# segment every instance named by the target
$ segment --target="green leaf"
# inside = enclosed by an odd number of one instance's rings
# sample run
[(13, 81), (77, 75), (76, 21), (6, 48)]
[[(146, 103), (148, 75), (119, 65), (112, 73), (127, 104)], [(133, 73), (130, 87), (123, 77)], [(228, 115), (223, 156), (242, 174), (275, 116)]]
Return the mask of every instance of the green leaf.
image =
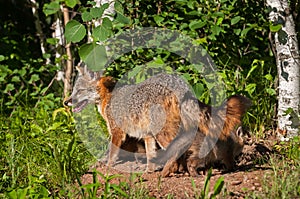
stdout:
[(117, 195), (122, 195), (123, 197), (128, 198), (128, 194), (122, 190), (119, 186), (120, 185), (114, 184), (111, 185), (111, 187), (119, 194)]
[(161, 25), (161, 22), (165, 21), (164, 20), (164, 18), (158, 15), (156, 15), (153, 17), (155, 22), (157, 23), (155, 24)]
[(272, 88), (266, 88), (266, 91), (269, 95), (274, 96), (276, 95), (276, 90)]
[(81, 58), (87, 65), (92, 71), (98, 71), (102, 70), (107, 62), (107, 57), (105, 47), (101, 45), (97, 45), (96, 43), (89, 43), (91, 44), (86, 44), (82, 45), (79, 49), (79, 54)]
[(217, 23), (216, 21), (216, 25), (218, 25), (218, 27), (221, 23), (222, 25), (222, 23), (224, 19), (225, 18), (220, 18), (222, 17), (218, 18)]
[(60, 6), (58, 1), (54, 1), (48, 4), (45, 4), (43, 8), (43, 12), (44, 12), (46, 16), (53, 14), (54, 14), (60, 10)]
[(219, 26), (216, 25), (211, 28), (212, 34), (217, 35), (219, 35), (222, 30)]
[(58, 113), (62, 113), (67, 116), (68, 116), (68, 115), (65, 108), (63, 107), (61, 108), (59, 108), (53, 111), (52, 116), (52, 118), (53, 122), (56, 118)]
[(128, 79), (130, 79), (136, 77), (136, 75), (142, 71), (144, 67), (143, 65), (139, 65), (137, 66), (136, 66), (131, 70), (128, 72)]
[(24, 77), (24, 76), (27, 72), (25, 68), (20, 69), (22, 70), (18, 70), (18, 74), (22, 77)]
[(65, 124), (62, 122), (54, 122), (51, 126), (46, 129), (46, 132), (52, 131), (53, 130), (54, 131), (56, 130), (61, 126)]
[(252, 73), (258, 66), (256, 63), (257, 63), (255, 59), (252, 64), (251, 68), (247, 74), (246, 79), (248, 79)]
[(211, 198), (215, 198), (216, 195), (217, 197), (218, 193), (219, 195), (224, 185), (224, 176), (222, 176), (219, 178), (218, 179), (215, 184), (214, 189), (213, 196), (212, 194)]
[(29, 81), (27, 82), (30, 84), (39, 80), (40, 79), (38, 74), (34, 74), (32, 75), (31, 76), (31, 77)]
[(271, 32), (279, 32), (277, 31), (281, 30), (282, 26), (282, 24), (273, 25), (271, 23), (269, 27)]
[(99, 41), (104, 41), (111, 36), (113, 32), (112, 29), (112, 23), (109, 18), (104, 18), (101, 25), (97, 27), (93, 30), (93, 32), (92, 36), (98, 40)]
[(67, 43), (72, 42), (76, 43), (82, 40), (86, 34), (86, 30), (84, 26), (82, 24), (75, 20), (71, 20), (66, 24), (65, 31), (65, 38), (66, 36)]
[(91, 7), (90, 14), (91, 14), (93, 18), (97, 19), (101, 18), (101, 17), (103, 14), (105, 9), (104, 9), (101, 7), (102, 8), (96, 7), (92, 8)]
[(74, 8), (76, 6), (77, 2), (77, 0), (65, 0), (66, 5), (71, 8)]
[(5, 56), (1, 55), (0, 56), (0, 62), (4, 60), (5, 60)]
[(195, 93), (197, 98), (200, 98), (204, 92), (205, 89), (203, 84), (199, 83), (197, 83), (194, 87), (193, 85), (193, 89)]
[(218, 17), (224, 18), (224, 13), (222, 12), (216, 12), (211, 15), (213, 18)]
[(19, 76), (13, 76), (12, 80), (10, 81), (15, 82), (20, 82), (21, 81)]
[(82, 17), (83, 22), (90, 21), (94, 18), (93, 17), (92, 15), (89, 11), (85, 11), (83, 12), (81, 17)]
[(237, 16), (231, 19), (231, 25), (233, 25), (237, 23), (241, 20), (241, 17), (239, 16)]
[(189, 28), (192, 30), (195, 30), (203, 27), (208, 23), (206, 21), (202, 21), (198, 20), (199, 21), (193, 21), (189, 24)]
[(129, 19), (122, 13), (124, 12), (123, 9), (122, 5), (118, 2), (116, 1), (114, 5), (115, 11), (117, 14), (116, 20), (120, 22), (121, 23), (125, 24), (129, 24), (130, 23), (130, 19)]
[(273, 78), (271, 74), (267, 74), (266, 76), (265, 74), (265, 78), (270, 81), (273, 81)]
[(48, 44), (55, 45), (57, 44), (59, 40), (56, 38), (47, 38), (46, 41)]
[(250, 95), (256, 90), (256, 84), (255, 83), (251, 83), (247, 85), (245, 89)]
[(246, 37), (247, 33), (254, 27), (249, 27), (244, 29), (243, 29), (241, 33), (241, 37)]
[(241, 29), (239, 28), (237, 29), (233, 29), (233, 30), (236, 35), (240, 35), (241, 31)]
[(30, 131), (32, 132), (32, 136), (36, 135), (34, 134), (39, 134), (43, 133), (43, 128), (38, 125), (34, 123), (33, 122), (30, 126)]
[(9, 83), (8, 85), (7, 83), (5, 90), (2, 92), (7, 93), (15, 89), (15, 88), (13, 84)]

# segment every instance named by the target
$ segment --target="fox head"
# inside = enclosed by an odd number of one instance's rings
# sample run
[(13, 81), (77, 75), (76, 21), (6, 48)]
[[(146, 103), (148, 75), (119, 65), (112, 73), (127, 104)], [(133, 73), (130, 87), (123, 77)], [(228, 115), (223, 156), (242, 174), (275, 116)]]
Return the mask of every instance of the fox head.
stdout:
[(80, 112), (87, 104), (91, 104), (96, 103), (99, 99), (99, 95), (97, 92), (97, 83), (100, 79), (103, 73), (99, 72), (95, 72), (88, 70), (87, 66), (85, 65), (83, 66), (77, 66), (76, 68), (78, 72), (78, 76), (75, 82), (71, 96), (64, 101), (65, 106), (73, 106), (73, 112)]
[(237, 157), (242, 151), (244, 146), (244, 142), (243, 135), (244, 134), (243, 130), (241, 126), (239, 126), (236, 130), (231, 132), (230, 139), (232, 139), (233, 143), (232, 145), (233, 149), (233, 157)]

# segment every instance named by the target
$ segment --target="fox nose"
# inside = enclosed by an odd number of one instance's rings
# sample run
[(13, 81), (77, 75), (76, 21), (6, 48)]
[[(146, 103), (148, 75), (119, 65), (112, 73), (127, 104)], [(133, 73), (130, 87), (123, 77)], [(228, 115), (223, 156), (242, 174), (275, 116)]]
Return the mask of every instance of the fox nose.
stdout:
[(72, 99), (68, 99), (63, 102), (65, 106), (69, 106), (70, 101), (72, 104)]

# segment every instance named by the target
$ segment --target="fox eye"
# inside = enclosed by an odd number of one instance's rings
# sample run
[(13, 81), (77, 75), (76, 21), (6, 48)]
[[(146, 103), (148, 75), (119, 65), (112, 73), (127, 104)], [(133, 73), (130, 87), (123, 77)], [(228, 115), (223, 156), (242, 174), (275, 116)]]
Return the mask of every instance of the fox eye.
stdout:
[(79, 89), (78, 88), (77, 93), (81, 93), (85, 91), (85, 89)]

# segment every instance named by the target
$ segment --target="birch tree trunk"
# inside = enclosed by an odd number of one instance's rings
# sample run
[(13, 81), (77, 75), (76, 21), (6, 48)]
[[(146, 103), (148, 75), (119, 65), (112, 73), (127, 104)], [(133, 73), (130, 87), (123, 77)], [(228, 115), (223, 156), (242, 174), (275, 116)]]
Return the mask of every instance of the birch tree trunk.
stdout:
[[(96, 7), (102, 7), (100, 6), (106, 3), (110, 4), (109, 5), (109, 6), (104, 12), (102, 18), (107, 17), (111, 20), (113, 20), (112, 14), (113, 15), (115, 11), (114, 8), (114, 0), (94, 0), (96, 3)], [(95, 26), (97, 26), (101, 24), (101, 21), (98, 21), (99, 24), (95, 24)]]
[[(300, 86), (300, 81), (299, 76), (300, 68), (299, 49), (292, 12), (289, 7), (288, 0), (267, 0), (267, 5), (270, 9), (269, 18), (274, 26), (281, 27), (279, 30), (274, 33), (274, 39), (276, 62), (278, 73), (279, 80), (278, 93), (278, 124), (279, 132), (287, 132), (286, 137), (289, 138), (298, 135), (299, 127), (299, 114), (300, 94), (299, 90)], [(286, 135), (278, 135), (282, 138)]]
[[(41, 51), (43, 55), (46, 53), (45, 44), (44, 36), (43, 31), (41, 25), (41, 23), (38, 12), (39, 8), (39, 3), (34, 0), (30, 0), (30, 1), (32, 5), (32, 11), (33, 15), (35, 18), (35, 25), (40, 42)], [(51, 62), (49, 58), (46, 58), (46, 64), (50, 64), (50, 62)]]
[(56, 52), (55, 56), (57, 60), (61, 60), (62, 57), (66, 52), (67, 56), (67, 60), (62, 60), (62, 62), (60, 63), (63, 67), (62, 71), (58, 71), (57, 76), (57, 80), (63, 80), (64, 84), (63, 97), (67, 97), (71, 90), (71, 81), (73, 69), (73, 59), (71, 51), (70, 44), (66, 44), (65, 38), (64, 35), (64, 26), (68, 23), (69, 19), (69, 10), (64, 5), (60, 5), (60, 12), (57, 13), (55, 21), (52, 26), (54, 30), (52, 37), (57, 39), (59, 41), (56, 45)]

